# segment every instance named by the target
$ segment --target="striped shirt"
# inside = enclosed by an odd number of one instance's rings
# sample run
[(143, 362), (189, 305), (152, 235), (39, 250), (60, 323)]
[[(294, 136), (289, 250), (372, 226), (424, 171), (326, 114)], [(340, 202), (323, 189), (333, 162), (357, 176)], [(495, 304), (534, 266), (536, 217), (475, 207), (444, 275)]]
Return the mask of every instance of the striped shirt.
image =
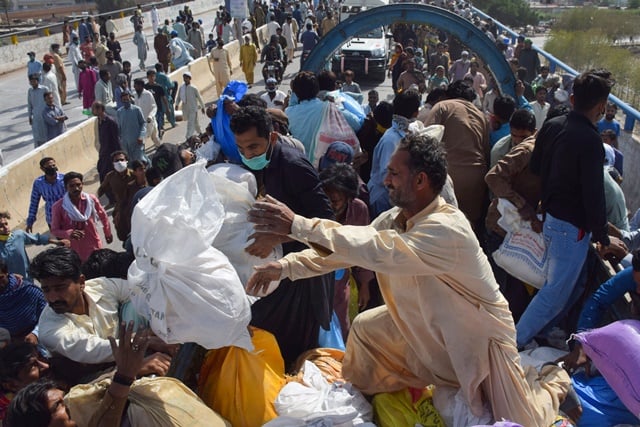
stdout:
[(64, 174), (60, 173), (57, 173), (57, 181), (53, 184), (47, 182), (44, 175), (37, 178), (33, 183), (33, 184), (27, 221), (27, 227), (32, 227), (35, 222), (39, 204), (41, 197), (45, 202), (45, 211), (47, 224), (51, 224), (51, 211), (53, 204), (64, 196), (65, 190), (63, 180)]
[(4, 292), (0, 293), (0, 327), (7, 329), (13, 338), (19, 337), (23, 337), (30, 333), (35, 333), (37, 336), (37, 326), (40, 315), (47, 304), (46, 303), (42, 290), (36, 286), (28, 279), (20, 278), (13, 274), (9, 274), (8, 278), (9, 282)]

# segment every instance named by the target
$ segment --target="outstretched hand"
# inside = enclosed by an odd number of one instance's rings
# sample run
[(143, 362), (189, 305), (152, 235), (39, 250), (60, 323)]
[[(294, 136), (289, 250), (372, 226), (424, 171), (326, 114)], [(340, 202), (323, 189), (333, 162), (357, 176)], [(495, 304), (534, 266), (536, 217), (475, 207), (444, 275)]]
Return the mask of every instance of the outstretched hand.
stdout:
[(256, 295), (265, 294), (267, 291), (271, 282), (280, 280), (282, 272), (282, 265), (278, 262), (274, 261), (258, 266), (254, 266), (254, 272), (247, 282), (246, 291), (249, 295)]
[(117, 343), (114, 337), (108, 337), (111, 346), (114, 359), (116, 363), (118, 373), (131, 378), (135, 378), (143, 364), (145, 353), (149, 344), (149, 330), (140, 328), (132, 339), (134, 323), (135, 322), (131, 321), (127, 324), (122, 322), (119, 329), (119, 338)]
[(248, 212), (248, 221), (255, 223), (254, 227), (255, 231), (280, 235), (287, 235), (291, 234), (292, 225), (295, 215), (295, 213), (283, 203), (268, 195), (267, 195), (264, 201), (257, 201)]

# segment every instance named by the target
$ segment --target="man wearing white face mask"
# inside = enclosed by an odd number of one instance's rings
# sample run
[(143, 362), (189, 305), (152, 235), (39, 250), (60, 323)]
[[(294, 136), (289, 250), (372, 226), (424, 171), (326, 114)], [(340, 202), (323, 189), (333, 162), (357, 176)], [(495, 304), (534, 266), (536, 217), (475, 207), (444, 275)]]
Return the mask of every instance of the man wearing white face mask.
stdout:
[[(301, 215), (305, 211), (309, 217), (335, 219), (328, 199), (322, 188), (316, 171), (301, 151), (289, 146), (278, 132), (274, 131), (271, 117), (265, 109), (253, 105), (240, 109), (231, 116), (230, 124), (243, 164), (256, 175), (260, 197), (268, 194), (291, 205), (293, 210)], [(329, 329), (334, 278), (333, 273), (296, 281), (283, 280), (273, 293), (261, 299), (252, 306), (252, 325), (267, 330), (275, 335), (287, 366), (293, 363), (300, 354), (307, 350), (318, 347), (319, 328)], [(275, 246), (281, 243), (285, 254), (305, 249), (304, 245), (293, 241), (289, 238), (268, 233), (255, 233), (253, 241), (245, 249), (249, 254), (263, 258), (269, 256)]]
[(269, 78), (266, 82), (266, 91), (261, 97), (267, 104), (267, 108), (274, 108), (283, 111), (285, 106), (286, 94), (282, 91), (278, 90), (277, 80), (274, 78)]
[(128, 161), (128, 157), (124, 151), (115, 151), (112, 155), (114, 170), (108, 173), (98, 189), (98, 197), (108, 193), (112, 194), (114, 198), (114, 206), (112, 214), (113, 218), (113, 222), (116, 229), (118, 238), (123, 242), (127, 239), (126, 228), (122, 225), (126, 219), (127, 212), (120, 212), (127, 194), (127, 188), (131, 182), (135, 181), (135, 177), (132, 170), (127, 167)]

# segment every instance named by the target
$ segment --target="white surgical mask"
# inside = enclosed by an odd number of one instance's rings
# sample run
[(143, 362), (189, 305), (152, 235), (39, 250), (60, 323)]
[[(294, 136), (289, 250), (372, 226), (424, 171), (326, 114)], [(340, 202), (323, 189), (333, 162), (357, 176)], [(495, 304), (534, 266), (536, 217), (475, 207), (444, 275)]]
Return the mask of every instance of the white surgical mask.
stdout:
[(126, 170), (127, 168), (127, 161), (116, 161), (118, 162), (113, 162), (114, 169), (118, 172), (122, 172)]

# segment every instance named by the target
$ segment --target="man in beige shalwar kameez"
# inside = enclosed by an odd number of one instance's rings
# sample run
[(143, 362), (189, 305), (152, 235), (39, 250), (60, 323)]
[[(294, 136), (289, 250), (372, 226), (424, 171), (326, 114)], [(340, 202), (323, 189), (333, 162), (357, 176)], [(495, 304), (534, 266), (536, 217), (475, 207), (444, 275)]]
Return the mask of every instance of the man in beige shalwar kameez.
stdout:
[(255, 204), (249, 216), (257, 231), (286, 235), (309, 245), (312, 249), (290, 254), (280, 260), (257, 267), (248, 284), (249, 289), (266, 289), (271, 281), (286, 277), (296, 280), (355, 265), (375, 271), (386, 305), (361, 313), (355, 320), (348, 339), (343, 366), (343, 376), (366, 394), (397, 391), (409, 386), (419, 388), (435, 383), (437, 391), (449, 387), (460, 390), (465, 403), (474, 415), (480, 416), (488, 406), (496, 420), (507, 419), (529, 427), (545, 427), (551, 425), (570, 385), (570, 380), (566, 372), (554, 365), (544, 366), (539, 374), (533, 367), (522, 368), (515, 344), (515, 328), (507, 302), (499, 291), (486, 257), (481, 250), (468, 221), (458, 209), (445, 203), (439, 195), (447, 176), (445, 154), (439, 142), (427, 136), (412, 135), (404, 138), (391, 159), (385, 184), (396, 207), (382, 214), (369, 226), (344, 226), (329, 220), (303, 218), (273, 199)]
[(464, 86), (470, 87), (465, 81), (459, 81), (451, 85), (447, 93), (451, 99), (438, 102), (429, 113), (425, 121), (425, 125), (439, 124), (445, 126), (443, 141), (447, 154), (449, 173), (453, 181), (455, 192), (461, 210), (467, 217), (474, 228), (480, 226), (488, 205), (487, 187), (484, 178), (489, 168), (489, 124), (484, 114), (469, 100), (460, 98), (465, 93)]

